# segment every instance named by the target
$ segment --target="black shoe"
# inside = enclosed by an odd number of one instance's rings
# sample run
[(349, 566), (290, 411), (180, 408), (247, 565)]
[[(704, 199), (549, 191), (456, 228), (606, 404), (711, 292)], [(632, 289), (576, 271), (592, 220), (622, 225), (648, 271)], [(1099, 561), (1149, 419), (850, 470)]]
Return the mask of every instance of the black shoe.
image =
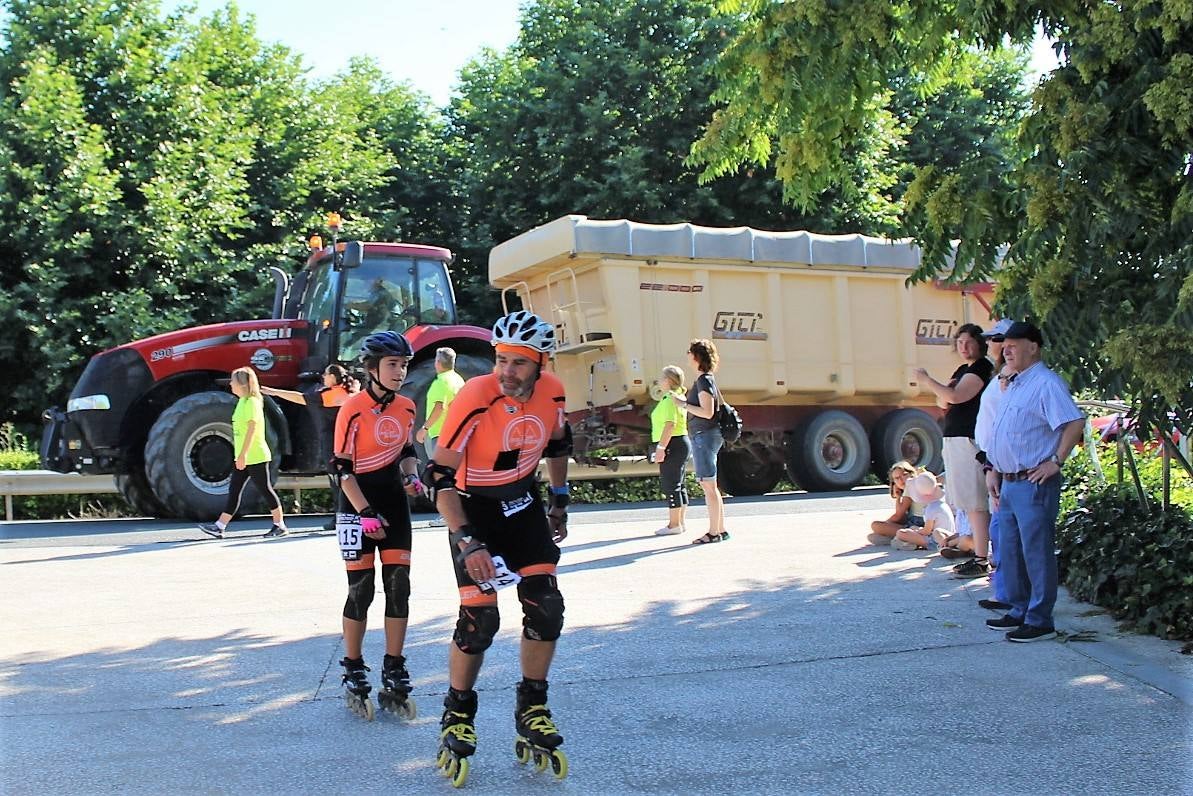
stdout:
[(1014, 618), (1008, 614), (996, 619), (988, 619), (985, 623), (988, 628), (994, 630), (1017, 630), (1023, 626), (1023, 620)]
[(978, 602), (978, 606), (983, 609), (1001, 611), (1009, 611), (1012, 607), (1010, 604), (996, 600), (988, 599), (980, 599)]
[(199, 530), (212, 537), (218, 539), (222, 539), (224, 536), (224, 529), (213, 523), (203, 523), (196, 526)]
[(984, 577), (989, 574), (990, 569), (986, 559), (975, 558), (965, 562), (959, 567), (954, 569), (953, 577), (960, 579), (968, 579)]
[(284, 527), (274, 524), (268, 532), (263, 535), (263, 538), (278, 538), (288, 535), (288, 529)]
[(1057, 633), (1054, 627), (1042, 627), (1024, 624), (1019, 627), (1006, 634), (1007, 640), (1012, 642), (1027, 643), (1037, 641), (1049, 640), (1057, 637)]

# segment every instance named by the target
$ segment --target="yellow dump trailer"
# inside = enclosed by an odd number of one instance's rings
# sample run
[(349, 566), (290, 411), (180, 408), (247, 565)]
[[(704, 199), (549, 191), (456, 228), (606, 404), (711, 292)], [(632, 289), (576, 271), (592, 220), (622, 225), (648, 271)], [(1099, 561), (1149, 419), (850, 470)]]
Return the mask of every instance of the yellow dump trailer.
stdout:
[(559, 344), (553, 367), (566, 386), (579, 459), (594, 448), (642, 446), (653, 402), (651, 388), (663, 365), (687, 366), (686, 351), (692, 338), (712, 338), (721, 354), (717, 383), (743, 416), (745, 431), (740, 442), (724, 449), (720, 465), (723, 486), (733, 494), (756, 494), (772, 489), (786, 468), (796, 482), (810, 490), (841, 489), (860, 483), (869, 469), (882, 473), (901, 457), (939, 470), (941, 442), (934, 395), (917, 381), (913, 369), (923, 367), (944, 382), (959, 363), (952, 337), (961, 323), (989, 324), (990, 286), (906, 285), (907, 278), (919, 265), (919, 250), (909, 243), (862, 236), (701, 227), (690, 224), (652, 225), (623, 220), (593, 220), (576, 215), (560, 218), (494, 247), (490, 255), (490, 278), (512, 310), (512, 297), (556, 325)]

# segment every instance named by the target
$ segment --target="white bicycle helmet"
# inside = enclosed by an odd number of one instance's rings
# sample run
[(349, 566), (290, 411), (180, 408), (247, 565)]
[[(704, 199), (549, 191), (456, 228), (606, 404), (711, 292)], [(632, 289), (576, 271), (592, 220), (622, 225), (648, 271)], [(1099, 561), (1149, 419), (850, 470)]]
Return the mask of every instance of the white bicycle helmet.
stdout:
[(520, 310), (499, 318), (494, 325), (492, 331), (492, 345), (496, 346), (502, 344), (527, 347), (545, 354), (550, 354), (555, 348), (555, 328), (533, 313), (524, 310)]

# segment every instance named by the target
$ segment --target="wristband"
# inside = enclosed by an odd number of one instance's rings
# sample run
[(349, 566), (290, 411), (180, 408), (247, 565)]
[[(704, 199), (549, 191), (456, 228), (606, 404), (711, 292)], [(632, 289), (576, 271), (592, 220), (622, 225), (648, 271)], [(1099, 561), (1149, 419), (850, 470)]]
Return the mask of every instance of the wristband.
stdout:
[(570, 494), (570, 485), (567, 481), (562, 486), (558, 487), (552, 486), (554, 485), (549, 486), (549, 492), (553, 495), (566, 495)]
[(373, 518), (378, 519), (379, 517), (378, 513), (370, 506), (367, 506), (357, 512), (358, 516), (362, 518)]

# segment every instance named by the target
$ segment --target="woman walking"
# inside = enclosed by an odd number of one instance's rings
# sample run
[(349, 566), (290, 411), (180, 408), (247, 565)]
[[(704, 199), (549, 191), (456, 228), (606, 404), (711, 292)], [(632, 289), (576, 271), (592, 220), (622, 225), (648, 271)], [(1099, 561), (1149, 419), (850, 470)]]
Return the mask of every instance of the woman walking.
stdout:
[(224, 512), (212, 523), (204, 523), (197, 526), (201, 531), (215, 538), (222, 538), (228, 525), (238, 510), (243, 492), (250, 480), (271, 503), (272, 527), (263, 537), (268, 538), (282, 537), (288, 533), (280, 501), (270, 482), (269, 467), (272, 457), (266, 438), (262, 392), (255, 372), (250, 367), (242, 367), (231, 372), (230, 389), (239, 399), (232, 416), (233, 446), (236, 458), (229, 485), (229, 492)]

